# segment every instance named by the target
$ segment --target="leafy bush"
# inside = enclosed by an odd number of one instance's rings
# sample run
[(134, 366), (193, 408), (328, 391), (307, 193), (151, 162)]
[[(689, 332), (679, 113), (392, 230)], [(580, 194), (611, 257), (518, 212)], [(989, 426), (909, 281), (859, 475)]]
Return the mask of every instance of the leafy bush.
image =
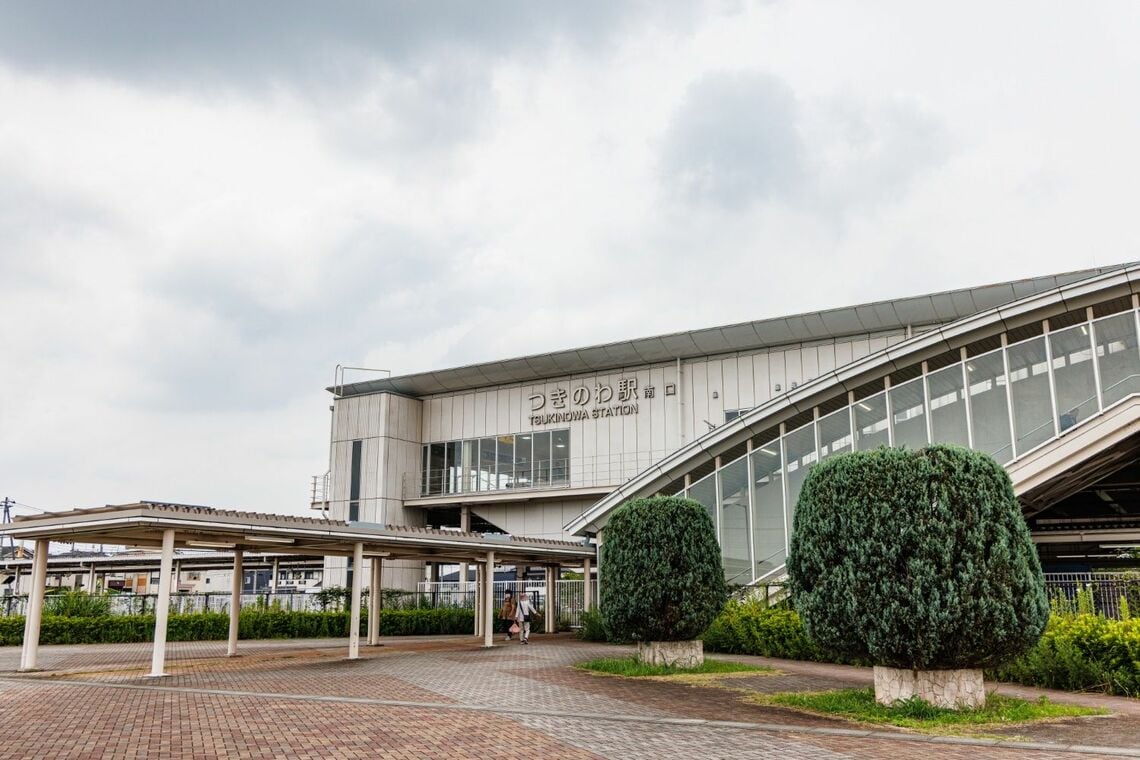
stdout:
[(1025, 652), (1038, 641), (1050, 615), (1039, 562), (1007, 474), (990, 456), (956, 446), (935, 445), (915, 452), (885, 448), (836, 456), (813, 467), (807, 475), (797, 504), (788, 565), (793, 598), (810, 636), (823, 647), (851, 657), (897, 668), (940, 669), (993, 666)]
[(841, 662), (843, 658), (825, 651), (808, 636), (798, 614), (790, 609), (770, 608), (762, 601), (728, 601), (723, 612), (716, 618), (702, 637), (707, 651), (825, 662)]
[(581, 626), (578, 633), (579, 638), (588, 641), (596, 642), (627, 643), (629, 640), (615, 639), (608, 636), (600, 613), (596, 610), (587, 610), (582, 612), (580, 618)]
[(61, 592), (47, 595), (44, 601), (44, 614), (71, 617), (96, 617), (110, 614), (110, 599), (104, 595), (94, 595), (84, 591), (66, 590)]
[[(153, 641), (154, 615), (109, 615), (90, 617), (65, 617), (45, 614), (42, 620), (40, 642), (45, 644), (116, 643)], [(308, 612), (247, 608), (242, 610), (239, 621), (239, 639), (347, 637), (349, 628), (349, 614), (344, 612)], [(380, 631), (383, 636), (461, 634), (471, 633), (474, 624), (473, 611), (464, 609), (443, 608), (431, 610), (382, 610), (380, 614)], [(224, 613), (208, 612), (168, 616), (167, 641), (225, 640), (228, 636), (229, 617)], [(23, 639), (24, 617), (0, 617), (0, 645), (20, 645)], [(367, 632), (367, 615), (361, 615), (361, 634)]]
[(697, 502), (677, 497), (652, 497), (629, 501), (614, 512), (606, 528), (601, 560), (601, 615), (608, 638), (644, 641), (665, 641), (688, 640), (698, 637), (719, 613), (726, 601), (726, 589), (715, 528), (705, 508)]
[(1087, 613), (1072, 615), (1054, 615), (1039, 643), (1020, 658), (987, 672), (990, 677), (1031, 685), (1068, 690), (1093, 690), (1133, 697), (1140, 696), (1140, 619), (1118, 621)]

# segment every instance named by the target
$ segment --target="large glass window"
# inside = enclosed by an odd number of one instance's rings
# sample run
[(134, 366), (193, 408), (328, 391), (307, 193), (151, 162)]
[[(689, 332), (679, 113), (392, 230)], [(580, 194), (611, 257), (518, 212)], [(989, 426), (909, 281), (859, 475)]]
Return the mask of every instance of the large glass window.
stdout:
[(1053, 437), (1054, 431), (1045, 342), (1044, 337), (1038, 337), (1007, 348), (1009, 367), (1010, 392), (1013, 408), (1013, 421), (1016, 444), (1016, 453), (1020, 455)]
[(569, 430), (554, 430), (551, 435), (552, 443), (552, 457), (551, 482), (556, 485), (568, 483), (570, 476), (570, 447), (569, 442), (570, 436)]
[(531, 434), (517, 434), (515, 438), (515, 475), (514, 488), (527, 488), (532, 486), (532, 444), (533, 438)]
[(443, 493), (446, 455), (445, 457), (445, 443), (432, 443), (430, 447), (429, 462), (428, 489), (427, 493), (431, 495), (438, 495)]
[(723, 467), (719, 472), (721, 500), (720, 538), (725, 579), (731, 583), (744, 584), (751, 582), (752, 569), (749, 554), (749, 544), (750, 536), (748, 524), (749, 503), (748, 498), (748, 462), (745, 456)]
[(783, 488), (780, 449), (780, 442), (775, 440), (754, 450), (750, 455), (752, 467), (753, 491), (752, 526), (755, 568), (754, 575), (758, 579), (774, 571), (785, 563), (786, 545)]
[(1137, 347), (1136, 316), (1134, 312), (1124, 312), (1095, 322), (1093, 326), (1096, 342), (1096, 353), (1099, 371), (1103, 402), (1106, 407), (1131, 394), (1140, 393), (1140, 354)]
[(526, 488), (565, 485), (569, 482), (570, 432), (564, 429), (560, 430), (505, 435), (493, 437), (426, 444), (422, 448), (420, 492), (424, 496), (499, 490), (507, 488)]
[(1000, 462), (1005, 463), (1013, 458), (1011, 443), (1003, 352), (998, 349), (967, 360), (967, 367), (971, 414), (973, 429), (973, 448), (992, 455)]
[(855, 403), (855, 427), (856, 449), (860, 451), (868, 450), (889, 444), (889, 437), (887, 417), (886, 393), (880, 393)]
[(927, 378), (929, 397), (931, 433), (932, 442), (952, 443), (964, 446), (969, 446), (968, 426), (966, 412), (963, 372), (962, 364), (956, 364), (929, 374)]
[(708, 512), (715, 525), (717, 521), (718, 506), (716, 496), (716, 479), (715, 473), (703, 478), (690, 486), (688, 493), (688, 498), (692, 499), (702, 504)]
[(1090, 416), (1098, 410), (1092, 356), (1092, 344), (1088, 325), (1083, 324), (1049, 334), (1052, 355), (1059, 428), (1063, 430)]
[(495, 490), (497, 486), (497, 455), (495, 438), (484, 438), (480, 440), (479, 461), (479, 483), (476, 489), (482, 491)]
[(452, 441), (445, 444), (446, 456), (446, 462), (445, 489), (446, 493), (456, 493), (460, 491), (461, 478), (462, 474), (461, 463), (461, 441)]
[(532, 465), (534, 485), (539, 487), (549, 484), (550, 480), (551, 456), (551, 432), (539, 432), (533, 434), (533, 461)]
[(814, 424), (809, 424), (788, 434), (785, 439), (787, 490), (787, 522), (789, 526), (794, 526), (794, 511), (800, 490), (808, 470), (817, 460)]
[(498, 489), (514, 488), (514, 453), (515, 435), (502, 435), (497, 437), (498, 467)]
[(472, 492), (478, 490), (479, 472), (479, 440), (467, 440), (462, 442), (463, 449), (462, 460), (463, 481), (460, 489), (465, 492)]
[(850, 408), (843, 408), (820, 418), (818, 422), (820, 434), (820, 456), (821, 460), (836, 454), (852, 451), (851, 413)]
[(923, 378), (919, 377), (895, 387), (890, 390), (891, 417), (894, 428), (894, 446), (920, 449), (928, 443), (926, 425)]

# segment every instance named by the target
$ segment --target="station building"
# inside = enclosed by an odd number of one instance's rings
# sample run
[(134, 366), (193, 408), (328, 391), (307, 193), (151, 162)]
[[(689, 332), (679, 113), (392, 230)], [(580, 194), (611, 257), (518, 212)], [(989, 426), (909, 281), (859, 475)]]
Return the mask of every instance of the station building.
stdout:
[[(495, 533), (601, 543), (609, 514), (628, 497), (681, 492), (705, 505), (717, 526), (729, 581), (745, 584), (781, 576), (799, 490), (809, 466), (837, 453), (886, 445), (918, 447), (930, 442), (951, 442), (990, 453), (1008, 467), (1046, 566), (1080, 569), (1129, 561), (1133, 544), (1140, 545), (1140, 474), (1135, 461), (1140, 441), (1139, 265), (1119, 265), (1021, 280), (346, 384), (333, 386), (330, 467), (313, 505), (335, 520)], [(410, 587), (434, 573), (420, 561), (386, 570), (386, 585)], [(329, 556), (325, 569), (326, 585), (346, 584), (347, 559)]]

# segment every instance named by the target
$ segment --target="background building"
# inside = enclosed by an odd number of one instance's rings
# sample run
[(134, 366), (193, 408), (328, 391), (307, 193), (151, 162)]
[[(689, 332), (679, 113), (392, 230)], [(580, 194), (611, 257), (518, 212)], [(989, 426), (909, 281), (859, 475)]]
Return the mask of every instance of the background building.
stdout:
[[(330, 468), (312, 505), (335, 519), (394, 525), (463, 529), (562, 539), (600, 533), (609, 510), (632, 494), (682, 491), (706, 503), (719, 527), (728, 572), (737, 583), (761, 579), (781, 568), (796, 490), (811, 463), (844, 447), (822, 444), (815, 420), (845, 408), (837, 434), (848, 448), (947, 439), (989, 451), (1008, 463), (1032, 449), (1016, 428), (1011, 381), (1036, 377), (1034, 442), (1040, 443), (1106, 407), (1096, 401), (1096, 378), (1092, 378), (1093, 405), (1069, 407), (1054, 385), (1055, 372), (1047, 372), (1048, 331), (1084, 324), (1088, 343), (1092, 319), (1134, 311), (1130, 266), (1075, 272), (588, 347), (333, 387)], [(426, 575), (422, 563), (393, 563), (384, 585), (409, 587)], [(946, 417), (951, 394), (976, 413), (964, 412), (958, 427), (934, 430), (927, 420)], [(953, 364), (960, 380), (944, 394), (931, 386), (930, 375)], [(346, 561), (326, 559), (325, 585), (346, 584)], [(1035, 339), (1026, 371), (1003, 347)], [(1067, 352), (1061, 362), (1090, 360), (1098, 348), (1093, 343)], [(984, 388), (968, 378), (970, 357), (978, 357), (975, 369), (991, 373)], [(882, 411), (864, 420), (857, 404)], [(955, 343), (942, 337), (947, 329), (963, 336)], [(733, 482), (719, 470), (731, 462)], [(774, 460), (750, 465), (752, 454)], [(1136, 353), (1135, 328), (1127, 345)], [(785, 433), (804, 428), (795, 439)]]

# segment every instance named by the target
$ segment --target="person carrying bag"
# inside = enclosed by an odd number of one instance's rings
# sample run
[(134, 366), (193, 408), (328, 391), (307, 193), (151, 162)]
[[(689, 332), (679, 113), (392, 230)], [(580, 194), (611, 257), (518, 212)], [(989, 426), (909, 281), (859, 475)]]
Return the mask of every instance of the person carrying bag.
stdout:
[(529, 639), (532, 617), (536, 614), (537, 610), (531, 602), (528, 593), (524, 591), (521, 596), (517, 604), (515, 619), (521, 630), (521, 644), (529, 644)]
[(520, 629), (515, 621), (516, 613), (516, 604), (511, 590), (507, 589), (504, 593), (503, 601), (498, 616), (501, 620), (508, 621), (508, 630), (505, 640), (511, 640), (513, 634), (518, 634)]

